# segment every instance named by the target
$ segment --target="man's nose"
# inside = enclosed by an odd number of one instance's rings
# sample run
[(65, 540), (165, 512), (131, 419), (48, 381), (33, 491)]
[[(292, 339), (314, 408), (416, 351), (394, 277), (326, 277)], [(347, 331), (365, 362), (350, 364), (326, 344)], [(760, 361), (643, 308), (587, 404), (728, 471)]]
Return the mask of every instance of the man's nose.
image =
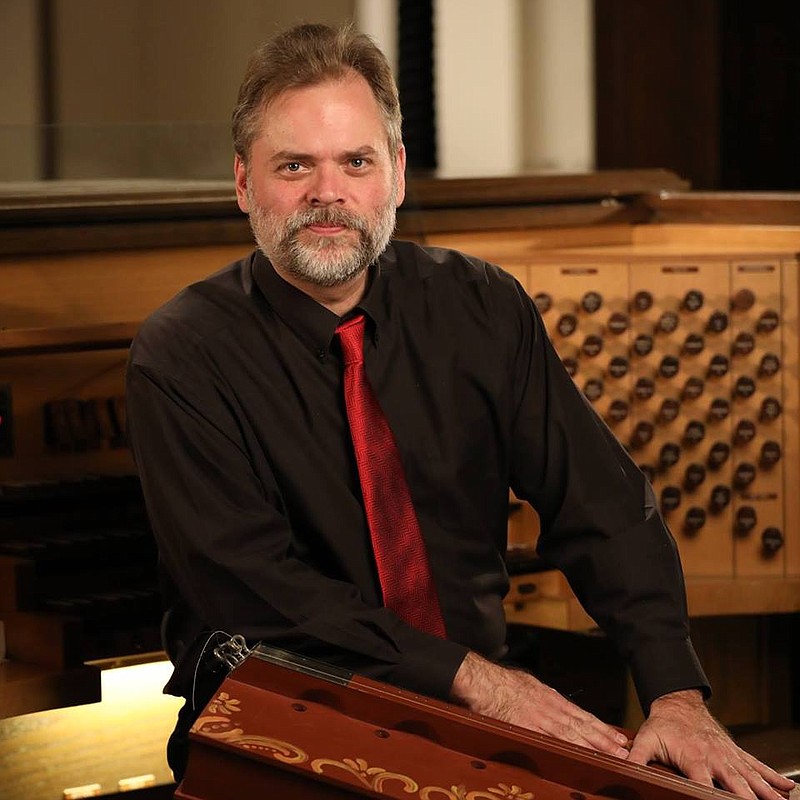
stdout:
[(314, 172), (314, 178), (309, 187), (309, 195), (308, 200), (311, 205), (329, 205), (344, 202), (344, 177), (336, 165), (318, 165)]

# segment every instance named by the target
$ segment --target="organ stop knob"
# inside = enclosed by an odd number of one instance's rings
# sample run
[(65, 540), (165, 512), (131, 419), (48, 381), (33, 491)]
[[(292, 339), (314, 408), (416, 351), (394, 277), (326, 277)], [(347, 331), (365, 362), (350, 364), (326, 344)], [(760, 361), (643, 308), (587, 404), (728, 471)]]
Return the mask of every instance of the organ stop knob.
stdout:
[(533, 298), (535, 304), (542, 315), (549, 311), (552, 306), (552, 298), (547, 292), (539, 292)]
[(673, 332), (677, 329), (679, 322), (678, 315), (670, 311), (665, 311), (660, 317), (656, 326), (657, 330), (662, 333), (669, 334)]
[(706, 462), (709, 469), (716, 470), (720, 468), (728, 459), (730, 455), (730, 446), (724, 442), (715, 442), (710, 449)]
[(752, 441), (756, 434), (756, 428), (754, 423), (750, 420), (742, 419), (737, 424), (734, 430), (733, 437), (734, 444), (738, 446), (745, 446)]
[(757, 523), (757, 515), (755, 509), (751, 506), (742, 506), (736, 510), (734, 525), (734, 532), (739, 536), (746, 536), (753, 530)]
[(655, 390), (655, 384), (650, 378), (639, 378), (634, 386), (634, 396), (639, 400), (648, 400), (653, 397)]
[(620, 312), (613, 312), (609, 318), (607, 324), (608, 330), (613, 334), (618, 335), (625, 332), (628, 328), (629, 324), (629, 319), (627, 315)]
[(645, 334), (640, 334), (635, 339), (633, 343), (633, 350), (636, 355), (643, 357), (648, 355), (653, 350), (653, 340), (652, 336)]
[(729, 359), (725, 356), (721, 354), (717, 354), (712, 357), (707, 370), (707, 376), (709, 377), (720, 378), (725, 376), (729, 369)]
[(672, 486), (667, 486), (662, 490), (660, 502), (662, 511), (666, 513), (673, 511), (680, 505), (681, 499), (681, 491), (678, 487)]
[(685, 516), (683, 529), (686, 534), (690, 536), (695, 535), (704, 525), (706, 521), (706, 513), (703, 508), (696, 506), (692, 506), (687, 511)]
[(700, 378), (696, 376), (688, 378), (681, 391), (681, 397), (685, 400), (694, 400), (698, 398), (702, 395), (704, 388), (704, 381)]
[(740, 376), (736, 381), (733, 392), (735, 397), (742, 399), (748, 399), (755, 393), (756, 389), (755, 382), (748, 376)]
[(636, 293), (633, 299), (633, 308), (640, 312), (644, 312), (650, 309), (653, 304), (653, 297), (651, 293), (643, 290)]
[(601, 308), (603, 301), (602, 297), (597, 291), (590, 291), (583, 295), (581, 302), (582, 309), (588, 313), (594, 313)]
[(563, 314), (559, 319), (557, 323), (556, 328), (560, 336), (567, 337), (573, 334), (577, 327), (577, 318), (572, 314)]
[(639, 421), (635, 427), (631, 439), (631, 445), (634, 449), (642, 447), (648, 444), (653, 439), (654, 429), (653, 424), (645, 421)]
[(616, 424), (623, 421), (627, 418), (629, 411), (629, 404), (623, 400), (617, 399), (610, 404), (608, 411), (608, 417), (611, 422)]
[(595, 357), (603, 350), (603, 341), (601, 337), (595, 334), (590, 334), (585, 339), (582, 345), (582, 352), (588, 357)]
[(761, 360), (758, 369), (758, 377), (771, 377), (778, 373), (780, 366), (780, 359), (776, 354), (770, 353), (766, 353)]
[(690, 333), (686, 338), (682, 346), (682, 352), (686, 355), (696, 355), (702, 352), (705, 345), (705, 341), (702, 335), (695, 333)]
[(603, 395), (604, 387), (602, 380), (596, 378), (592, 378), (585, 382), (583, 390), (584, 394), (590, 402), (595, 402)]
[(678, 358), (674, 356), (668, 355), (663, 357), (659, 365), (658, 371), (661, 376), (668, 379), (674, 377), (678, 372), (680, 368), (680, 362)]
[(759, 459), (759, 465), (763, 470), (768, 470), (775, 466), (780, 461), (782, 453), (780, 445), (777, 441), (769, 440), (762, 444)]
[(735, 338), (732, 347), (733, 354), (737, 356), (746, 356), (751, 354), (755, 347), (755, 340), (752, 334), (745, 332), (740, 332)]
[(718, 422), (725, 420), (728, 416), (730, 412), (730, 402), (724, 398), (715, 398), (710, 406), (708, 414), (708, 420)]
[(720, 333), (726, 330), (729, 324), (728, 315), (721, 311), (715, 311), (709, 318), (706, 328), (709, 332)]
[(668, 469), (676, 464), (680, 458), (681, 450), (678, 444), (669, 442), (663, 445), (659, 451), (658, 464), (661, 469)]
[(678, 417), (680, 410), (680, 403), (677, 399), (671, 398), (667, 398), (663, 400), (661, 405), (657, 414), (657, 421), (661, 423), (669, 423), (673, 421)]
[(704, 296), (702, 292), (695, 289), (691, 289), (686, 294), (683, 299), (681, 306), (683, 309), (692, 313), (698, 311), (703, 306), (704, 300)]
[(754, 465), (747, 462), (743, 462), (738, 464), (734, 472), (733, 481), (734, 487), (739, 490), (744, 490), (754, 481), (756, 474), (756, 470)]
[(706, 476), (706, 470), (701, 464), (695, 463), (690, 463), (685, 471), (683, 484), (684, 490), (691, 492), (698, 488), (703, 482)]
[(729, 505), (731, 498), (731, 492), (730, 488), (721, 484), (713, 487), (710, 497), (709, 504), (709, 509), (712, 514), (719, 514)]
[(608, 365), (608, 372), (613, 378), (618, 379), (622, 378), (628, 373), (630, 365), (629, 360), (621, 356), (615, 356), (610, 361)]
[(771, 555), (780, 550), (784, 543), (784, 538), (782, 532), (776, 527), (767, 527), (762, 533), (762, 546), (766, 554)]
[(774, 332), (778, 327), (780, 320), (778, 313), (773, 310), (765, 310), (759, 318), (756, 324), (756, 331), (760, 334), (766, 334)]
[(696, 420), (692, 420), (687, 424), (682, 438), (683, 444), (690, 446), (696, 445), (704, 439), (705, 435), (705, 428), (704, 424)]
[(755, 304), (755, 294), (749, 289), (743, 288), (736, 292), (731, 299), (731, 309), (738, 311), (747, 311)]
[(759, 413), (759, 420), (762, 422), (767, 422), (775, 420), (780, 416), (782, 409), (780, 401), (776, 398), (772, 397), (767, 397), (762, 402)]

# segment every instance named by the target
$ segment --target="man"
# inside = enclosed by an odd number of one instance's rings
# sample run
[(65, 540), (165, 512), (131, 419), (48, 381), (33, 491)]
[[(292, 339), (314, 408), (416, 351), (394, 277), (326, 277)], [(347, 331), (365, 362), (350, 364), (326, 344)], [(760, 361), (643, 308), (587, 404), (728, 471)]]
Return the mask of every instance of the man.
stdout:
[[(164, 571), (170, 608), (165, 624), (165, 641), (177, 668), (166, 690), (188, 698), (170, 745), (170, 761), (178, 778), (184, 766), (186, 730), (220, 679), (205, 674), (209, 642), (218, 630), (298, 651), (424, 693), (461, 703), (472, 710), (641, 763), (658, 758), (706, 785), (714, 780), (745, 797), (776, 798), (792, 784), (736, 747), (705, 709), (707, 684), (688, 637), (684, 592), (677, 555), (644, 478), (574, 387), (552, 348), (533, 304), (514, 280), (497, 268), (454, 252), (389, 241), (405, 184), (397, 91), (385, 59), (367, 37), (322, 26), (301, 26), (275, 38), (252, 57), (233, 118), (237, 199), (253, 228), (259, 251), (182, 292), (145, 322), (131, 352), (128, 380), (130, 434)], [(508, 487), (536, 507), (543, 522), (539, 550), (566, 573), (582, 602), (627, 656), (648, 718), (629, 751), (623, 736), (527, 674), (500, 667), (505, 637), (502, 598), (508, 587), (504, 564)], [(389, 537), (378, 536), (381, 495), (401, 518)], [(388, 428), (396, 456), (385, 457), (362, 438)], [(354, 412), (357, 393), (370, 410)]]

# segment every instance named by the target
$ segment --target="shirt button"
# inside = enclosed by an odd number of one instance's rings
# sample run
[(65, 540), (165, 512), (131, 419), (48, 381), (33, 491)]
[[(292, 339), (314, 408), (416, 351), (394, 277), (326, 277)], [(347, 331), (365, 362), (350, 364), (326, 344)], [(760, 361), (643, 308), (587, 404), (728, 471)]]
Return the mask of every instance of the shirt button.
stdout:
[(325, 361), (327, 356), (327, 352), (323, 349), (319, 349), (316, 353), (317, 358), (321, 361)]

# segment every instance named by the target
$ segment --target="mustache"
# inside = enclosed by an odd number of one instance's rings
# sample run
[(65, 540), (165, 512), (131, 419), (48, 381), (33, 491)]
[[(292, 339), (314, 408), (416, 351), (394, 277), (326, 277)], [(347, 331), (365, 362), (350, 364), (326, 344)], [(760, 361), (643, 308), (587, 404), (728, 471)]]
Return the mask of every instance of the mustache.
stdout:
[(352, 212), (338, 207), (328, 207), (324, 208), (311, 208), (293, 215), (286, 223), (286, 232), (289, 236), (293, 236), (309, 225), (327, 225), (345, 227), (363, 233), (368, 232), (369, 227), (366, 221)]

